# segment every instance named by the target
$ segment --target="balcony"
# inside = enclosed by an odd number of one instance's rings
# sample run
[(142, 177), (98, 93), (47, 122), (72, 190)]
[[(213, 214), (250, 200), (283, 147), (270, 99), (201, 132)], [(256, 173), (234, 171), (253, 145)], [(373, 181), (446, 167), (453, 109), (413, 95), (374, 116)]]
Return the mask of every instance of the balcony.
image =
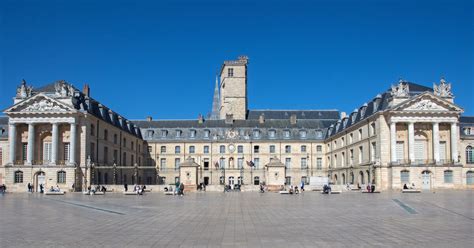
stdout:
[(455, 161), (448, 159), (441, 159), (441, 160), (437, 162), (433, 159), (416, 159), (412, 161), (408, 159), (400, 159), (396, 161), (398, 162), (392, 162), (391, 165), (393, 167), (438, 167), (453, 166), (458, 165)]

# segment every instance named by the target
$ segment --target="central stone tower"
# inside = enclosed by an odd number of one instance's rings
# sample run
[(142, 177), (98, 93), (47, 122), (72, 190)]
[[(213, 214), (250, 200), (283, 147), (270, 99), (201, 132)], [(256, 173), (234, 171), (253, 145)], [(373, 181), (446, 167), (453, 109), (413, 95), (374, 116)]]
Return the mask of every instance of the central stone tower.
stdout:
[(221, 68), (220, 77), (220, 119), (226, 119), (226, 116), (232, 115), (232, 119), (239, 119), (243, 120), (246, 119), (247, 109), (247, 72), (248, 56), (239, 56), (237, 60), (224, 61), (224, 63)]

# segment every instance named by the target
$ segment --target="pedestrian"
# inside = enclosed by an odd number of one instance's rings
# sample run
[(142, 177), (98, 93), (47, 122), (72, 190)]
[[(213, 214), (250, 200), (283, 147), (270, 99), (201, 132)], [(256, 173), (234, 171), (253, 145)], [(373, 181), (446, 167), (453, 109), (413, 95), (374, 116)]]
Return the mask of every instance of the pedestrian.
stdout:
[(304, 190), (304, 188), (305, 184), (304, 181), (301, 181), (301, 192), (305, 191)]
[(175, 193), (178, 194), (179, 194), (180, 183), (181, 182), (177, 181), (175, 183)]
[(179, 187), (179, 191), (180, 195), (184, 196), (184, 184), (182, 183), (180, 183)]
[(31, 187), (32, 189), (31, 183), (28, 183), (28, 187), (27, 185), (28, 188), (28, 192), (31, 192)]
[(124, 189), (126, 193), (128, 191), (128, 187), (127, 183), (124, 183)]
[(40, 184), (40, 192), (41, 194), (44, 193), (44, 185), (42, 184)]
[(375, 189), (375, 185), (373, 183), (371, 186), (371, 193), (374, 193)]

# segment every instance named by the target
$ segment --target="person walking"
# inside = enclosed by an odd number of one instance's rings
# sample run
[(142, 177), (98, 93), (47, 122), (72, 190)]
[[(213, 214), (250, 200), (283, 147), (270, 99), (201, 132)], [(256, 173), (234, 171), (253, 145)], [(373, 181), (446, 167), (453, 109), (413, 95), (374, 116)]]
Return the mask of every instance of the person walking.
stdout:
[(183, 196), (184, 196), (184, 184), (182, 183), (180, 183), (179, 188), (179, 194)]
[(126, 193), (128, 191), (128, 187), (127, 183), (124, 183), (124, 189)]

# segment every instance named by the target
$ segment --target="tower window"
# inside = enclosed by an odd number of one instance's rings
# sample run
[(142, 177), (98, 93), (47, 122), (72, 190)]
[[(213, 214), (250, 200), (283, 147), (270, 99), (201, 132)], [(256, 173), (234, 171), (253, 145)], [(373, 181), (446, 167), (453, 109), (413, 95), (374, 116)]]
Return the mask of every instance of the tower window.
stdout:
[(228, 68), (228, 77), (233, 77), (233, 68)]

